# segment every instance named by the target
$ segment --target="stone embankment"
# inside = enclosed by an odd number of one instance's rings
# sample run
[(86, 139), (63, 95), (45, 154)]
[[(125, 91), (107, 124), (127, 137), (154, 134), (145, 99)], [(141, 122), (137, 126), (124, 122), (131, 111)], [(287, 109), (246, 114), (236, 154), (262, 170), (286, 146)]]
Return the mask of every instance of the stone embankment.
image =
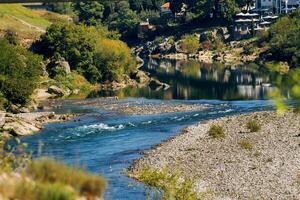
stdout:
[[(175, 168), (181, 169), (185, 177), (192, 177), (196, 182), (195, 189), (200, 193), (207, 190), (214, 191), (215, 199), (299, 199), (300, 194), (300, 114), (291, 112), (286, 113), (282, 116), (278, 116), (275, 112), (258, 112), (252, 114), (233, 116), (202, 122), (196, 125), (191, 126), (183, 130), (182, 134), (146, 152), (144, 157), (136, 161), (130, 170), (134, 177), (140, 170), (148, 166), (160, 169), (167, 167), (175, 170)], [(226, 137), (217, 139), (211, 137), (208, 132), (213, 125), (219, 125), (224, 131)], [(251, 132), (247, 127), (247, 123), (254, 120), (262, 127), (256, 132)]]

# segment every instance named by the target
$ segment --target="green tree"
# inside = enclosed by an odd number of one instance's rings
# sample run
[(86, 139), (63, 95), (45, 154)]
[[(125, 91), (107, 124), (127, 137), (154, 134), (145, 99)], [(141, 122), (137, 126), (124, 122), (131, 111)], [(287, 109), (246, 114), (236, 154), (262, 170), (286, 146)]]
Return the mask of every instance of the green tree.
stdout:
[(34, 90), (36, 89), (42, 67), (41, 65), (42, 59), (38, 56), (19, 46), (15, 46), (10, 44), (5, 40), (0, 40), (0, 90), (4, 97), (10, 101), (11, 103), (25, 105), (30, 99), (30, 97)]
[(53, 11), (61, 14), (67, 14), (69, 15), (73, 13), (73, 7), (72, 3), (66, 2), (60, 2), (56, 3), (46, 3), (46, 5), (50, 7)]
[(34, 48), (40, 53), (49, 58), (54, 57), (63, 57), (69, 62), (72, 70), (75, 70), (86, 77), (91, 83), (106, 81), (111, 81), (121, 79), (122, 74), (128, 74), (135, 69), (135, 61), (131, 54), (131, 52), (127, 45), (119, 40), (112, 39), (112, 33), (103, 28), (90, 26), (69, 24), (60, 23), (62, 24), (55, 24), (51, 25), (45, 34), (41, 36), (41, 40), (34, 45)]
[(101, 3), (97, 2), (89, 2), (85, 3), (81, 2), (79, 3), (75, 3), (74, 7), (74, 11), (77, 13), (79, 20), (79, 22), (83, 22), (84, 24), (96, 26), (94, 25), (100, 25), (102, 22), (103, 17), (104, 7)]
[(117, 12), (109, 16), (107, 23), (110, 30), (116, 30), (120, 32), (125, 37), (130, 37), (135, 35), (136, 33), (136, 29), (139, 22), (139, 20), (138, 16), (135, 12), (131, 10), (128, 2), (126, 1), (122, 1), (118, 3), (118, 8)]
[(292, 66), (299, 66), (300, 60), (300, 10), (298, 9), (297, 11), (289, 16), (285, 16), (280, 19), (273, 25), (269, 31), (269, 43), (271, 47), (271, 51), (274, 55), (272, 56), (276, 59), (289, 62)]

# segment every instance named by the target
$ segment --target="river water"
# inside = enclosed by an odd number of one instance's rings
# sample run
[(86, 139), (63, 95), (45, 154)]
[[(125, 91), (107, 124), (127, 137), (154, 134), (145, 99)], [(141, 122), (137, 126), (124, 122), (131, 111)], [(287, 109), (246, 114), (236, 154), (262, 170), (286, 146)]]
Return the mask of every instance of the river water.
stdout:
[(154, 91), (148, 88), (135, 89), (137, 88), (125, 89), (116, 93), (112, 92), (98, 92), (96, 96), (118, 95), (123, 98), (119, 102), (125, 103), (152, 104), (163, 103), (171, 106), (173, 103), (192, 104), (205, 104), (208, 108), (204, 110), (186, 112), (149, 115), (128, 115), (117, 111), (107, 110), (90, 105), (88, 99), (79, 105), (77, 101), (65, 101), (59, 111), (64, 112), (86, 113), (80, 117), (80, 121), (74, 121), (58, 124), (48, 124), (40, 134), (22, 138), (23, 142), (28, 143), (29, 149), (35, 157), (48, 156), (76, 165), (81, 165), (91, 172), (105, 177), (108, 181), (109, 185), (106, 195), (106, 199), (113, 200), (141, 200), (146, 199), (144, 185), (129, 178), (124, 174), (124, 170), (132, 164), (133, 160), (142, 156), (141, 152), (179, 133), (181, 128), (201, 121), (236, 114), (262, 110), (272, 109), (272, 102), (267, 99), (267, 92), (273, 89), (271, 82), (272, 77), (261, 73), (259, 69), (254, 67), (243, 67), (239, 69), (228, 69), (219, 65), (204, 65), (200, 63), (193, 63), (158, 61), (151, 60), (143, 68), (161, 80), (170, 84), (171, 88), (167, 90)]

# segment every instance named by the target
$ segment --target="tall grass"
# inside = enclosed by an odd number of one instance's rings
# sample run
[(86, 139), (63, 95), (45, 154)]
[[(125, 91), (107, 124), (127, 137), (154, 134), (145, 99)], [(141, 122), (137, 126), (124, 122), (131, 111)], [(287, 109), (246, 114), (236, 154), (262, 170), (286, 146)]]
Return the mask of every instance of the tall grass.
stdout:
[(26, 170), (26, 174), (34, 180), (38, 182), (45, 183), (57, 183), (70, 186), (80, 193), (80, 195), (89, 196), (96, 196), (100, 197), (104, 195), (107, 183), (103, 178), (90, 174), (81, 169), (77, 168), (72, 168), (63, 164), (63, 163), (56, 162), (52, 160), (46, 159), (42, 159), (38, 161), (34, 161), (28, 166)]

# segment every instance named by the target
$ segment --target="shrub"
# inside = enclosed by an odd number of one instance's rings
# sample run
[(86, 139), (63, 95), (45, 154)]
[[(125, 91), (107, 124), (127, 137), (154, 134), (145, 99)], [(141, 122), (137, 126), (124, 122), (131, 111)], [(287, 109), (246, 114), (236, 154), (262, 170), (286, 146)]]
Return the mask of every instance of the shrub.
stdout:
[(212, 137), (213, 138), (225, 138), (225, 134), (223, 129), (222, 127), (217, 125), (212, 125), (214, 126), (211, 126), (208, 132), (208, 135)]
[(247, 139), (244, 139), (240, 141), (239, 144), (241, 148), (248, 150), (252, 150), (253, 149), (253, 145), (251, 140)]
[(246, 128), (250, 130), (250, 132), (257, 132), (261, 129), (261, 125), (256, 121), (249, 121), (246, 126), (248, 127)]
[(20, 104), (25, 105), (29, 100), (31, 95), (37, 86), (42, 67), (41, 65), (42, 59), (38, 56), (34, 54), (19, 46), (15, 46), (10, 44), (5, 40), (1, 40), (0, 43), (0, 90), (3, 94), (5, 98), (12, 103), (16, 104)]
[[(198, 200), (197, 195), (193, 189), (194, 185), (194, 181), (191, 179), (182, 179), (182, 176), (180, 172), (176, 172), (170, 170), (166, 168), (162, 170), (153, 169), (148, 167), (141, 170), (138, 174), (138, 180), (142, 182), (150, 188), (150, 192), (152, 192), (152, 196), (158, 197), (158, 199), (165, 200), (173, 199), (180, 200)], [(154, 190), (154, 195), (153, 193)]]
[(65, 76), (63, 75), (58, 75), (54, 77), (55, 82), (56, 80), (56, 85), (65, 89), (69, 89), (73, 91), (73, 90), (78, 89), (82, 92), (89, 91), (91, 88), (92, 87), (90, 83), (82, 76), (76, 72), (71, 72), (71, 73)]
[(182, 37), (180, 44), (181, 49), (186, 52), (189, 53), (196, 53), (200, 47), (199, 40), (197, 36), (193, 35), (186, 35)]

